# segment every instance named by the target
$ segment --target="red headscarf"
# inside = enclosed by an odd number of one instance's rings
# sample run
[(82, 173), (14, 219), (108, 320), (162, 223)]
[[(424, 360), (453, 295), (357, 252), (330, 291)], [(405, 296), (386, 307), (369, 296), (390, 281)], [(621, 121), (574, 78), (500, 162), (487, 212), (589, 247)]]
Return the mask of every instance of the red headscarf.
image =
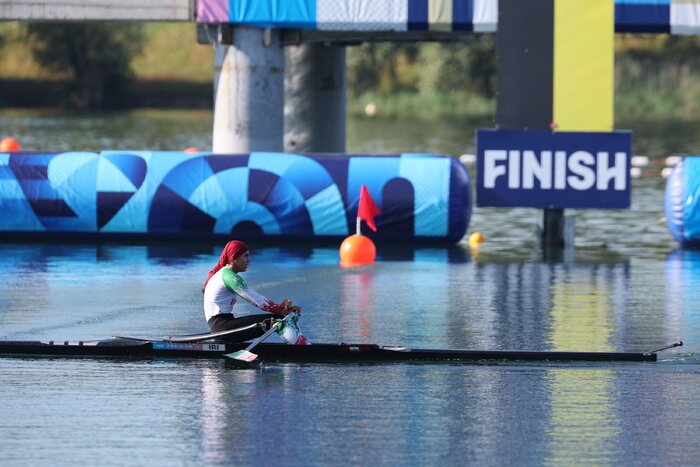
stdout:
[(204, 285), (203, 289), (214, 274), (229, 263), (237, 258), (247, 251), (249, 251), (249, 247), (241, 241), (234, 240), (227, 243), (221, 254), (218, 262), (210, 271)]

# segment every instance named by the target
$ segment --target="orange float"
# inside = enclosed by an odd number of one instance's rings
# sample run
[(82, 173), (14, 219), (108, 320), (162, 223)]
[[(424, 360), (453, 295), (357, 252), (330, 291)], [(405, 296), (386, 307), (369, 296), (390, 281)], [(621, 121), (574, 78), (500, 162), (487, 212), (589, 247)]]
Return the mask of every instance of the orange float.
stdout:
[(21, 150), (21, 146), (19, 142), (15, 139), (10, 137), (8, 137), (1, 140), (0, 143), (0, 152), (17, 152)]
[(345, 238), (340, 247), (340, 267), (353, 267), (367, 265), (374, 263), (376, 256), (376, 248), (372, 240), (365, 236), (356, 234)]

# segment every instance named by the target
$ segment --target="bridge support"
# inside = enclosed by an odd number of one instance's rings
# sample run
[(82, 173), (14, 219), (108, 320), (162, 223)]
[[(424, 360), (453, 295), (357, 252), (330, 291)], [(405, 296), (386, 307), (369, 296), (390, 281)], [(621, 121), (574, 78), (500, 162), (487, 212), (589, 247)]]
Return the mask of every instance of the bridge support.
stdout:
[(284, 51), (279, 42), (279, 31), (275, 30), (243, 27), (230, 28), (223, 24), (215, 44), (214, 116), (212, 149), (214, 153), (227, 154), (257, 151), (282, 151), (284, 126), (283, 108), (284, 104)]
[(346, 140), (346, 54), (344, 46), (328, 46), (317, 42), (285, 47), (286, 58), (285, 65), (284, 150), (288, 152), (345, 152)]

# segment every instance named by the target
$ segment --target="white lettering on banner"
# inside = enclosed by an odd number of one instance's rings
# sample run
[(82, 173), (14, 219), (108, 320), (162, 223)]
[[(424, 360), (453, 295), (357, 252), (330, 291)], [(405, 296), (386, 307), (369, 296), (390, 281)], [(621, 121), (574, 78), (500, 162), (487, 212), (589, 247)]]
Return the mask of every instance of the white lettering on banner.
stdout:
[(508, 189), (535, 189), (535, 179), (539, 182), (540, 189), (549, 189), (564, 190), (568, 187), (582, 191), (594, 188), (603, 191), (608, 189), (609, 181), (613, 181), (613, 190), (626, 191), (627, 175), (627, 153), (618, 151), (614, 155), (614, 166), (609, 166), (609, 153), (604, 151), (597, 152), (595, 156), (588, 151), (576, 151), (567, 156), (566, 151), (542, 151), (538, 158), (535, 151), (527, 150), (484, 150), (484, 188), (490, 189), (495, 188), (498, 177), (507, 175)]
[(595, 161), (592, 155), (585, 151), (576, 151), (569, 157), (568, 164), (568, 169), (576, 175), (567, 176), (567, 181), (570, 186), (577, 190), (586, 190), (592, 187), (595, 182), (595, 172), (587, 165), (593, 165)]
[(627, 171), (626, 164), (626, 153), (619, 152), (615, 153), (615, 165), (612, 167), (608, 167), (608, 152), (600, 152), (596, 155), (598, 156), (597, 173), (597, 190), (606, 190), (610, 179), (614, 178), (614, 190), (625, 190), (626, 186), (626, 175)]
[(566, 151), (556, 151), (555, 156), (555, 181), (554, 188), (562, 190), (566, 187)]
[(518, 189), (520, 184), (520, 151), (515, 150), (511, 150), (508, 155), (509, 159), (508, 176), (508, 187), (511, 189)]
[(536, 177), (540, 182), (541, 189), (551, 189), (551, 171), (552, 155), (551, 151), (542, 151), (540, 160), (538, 161), (534, 151), (523, 151), (523, 166), (531, 169), (523, 172), (523, 189), (530, 189), (534, 188), (534, 181)]
[(485, 188), (494, 188), (496, 179), (501, 175), (506, 174), (506, 169), (504, 165), (496, 165), (498, 161), (503, 161), (507, 159), (507, 152), (504, 150), (485, 150), (485, 157), (484, 184)]

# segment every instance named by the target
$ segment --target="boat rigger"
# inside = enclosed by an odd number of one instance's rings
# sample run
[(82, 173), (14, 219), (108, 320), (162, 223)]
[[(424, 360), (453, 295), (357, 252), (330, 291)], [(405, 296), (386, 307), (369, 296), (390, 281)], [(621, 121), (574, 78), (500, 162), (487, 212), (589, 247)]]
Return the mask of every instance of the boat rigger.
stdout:
[[(560, 362), (589, 361), (607, 362), (626, 361), (648, 362), (656, 361), (658, 352), (670, 348), (680, 346), (683, 342), (677, 342), (663, 348), (648, 352), (576, 352), (501, 350), (433, 349), (418, 349), (370, 344), (349, 344), (345, 343), (331, 344), (293, 345), (277, 343), (261, 343), (254, 348), (259, 361), (270, 362), (360, 363), (371, 362), (462, 362), (503, 361), (556, 361)], [(147, 358), (154, 357), (211, 359), (222, 358), (227, 354), (244, 350), (249, 343), (227, 343), (214, 341), (192, 342), (175, 342), (168, 340), (151, 340), (123, 337), (113, 337), (108, 339), (87, 341), (0, 341), (0, 357), (20, 356), (25, 357), (108, 357)]]

